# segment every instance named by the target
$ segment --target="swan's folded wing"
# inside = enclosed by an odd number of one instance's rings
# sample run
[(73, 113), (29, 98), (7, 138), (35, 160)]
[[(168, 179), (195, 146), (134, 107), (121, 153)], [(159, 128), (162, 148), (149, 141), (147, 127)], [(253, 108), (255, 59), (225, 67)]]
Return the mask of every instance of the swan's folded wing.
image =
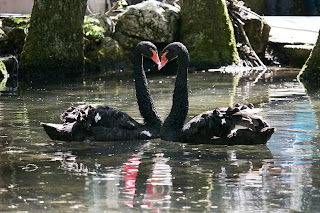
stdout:
[(115, 108), (104, 106), (99, 106), (89, 115), (88, 116), (88, 121), (86, 122), (92, 123), (92, 126), (102, 126), (106, 128), (123, 128), (131, 130), (140, 127), (141, 124), (140, 124), (127, 114)]
[(218, 130), (218, 127), (222, 125), (223, 121), (220, 113), (217, 109), (212, 111), (207, 111), (200, 114), (192, 119), (186, 124), (184, 126), (182, 131), (184, 136), (187, 140), (192, 137), (194, 136), (202, 138), (210, 138), (214, 136)]

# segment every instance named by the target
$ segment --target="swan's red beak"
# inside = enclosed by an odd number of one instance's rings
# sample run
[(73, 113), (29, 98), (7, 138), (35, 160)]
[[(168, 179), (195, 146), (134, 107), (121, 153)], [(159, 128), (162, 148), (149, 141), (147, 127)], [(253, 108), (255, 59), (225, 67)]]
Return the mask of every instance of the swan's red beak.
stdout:
[(159, 70), (163, 67), (165, 66), (168, 61), (168, 59), (166, 57), (167, 52), (166, 52), (162, 55), (161, 62), (158, 66), (158, 70)]
[(155, 50), (151, 50), (153, 54), (152, 58), (151, 59), (159, 66), (160, 65), (160, 61), (157, 53)]

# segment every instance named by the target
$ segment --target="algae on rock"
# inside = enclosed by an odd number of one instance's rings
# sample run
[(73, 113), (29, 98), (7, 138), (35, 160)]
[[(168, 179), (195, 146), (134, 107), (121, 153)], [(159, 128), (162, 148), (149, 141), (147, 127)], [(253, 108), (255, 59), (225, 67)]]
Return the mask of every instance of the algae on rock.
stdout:
[(74, 74), (79, 75), (83, 72), (84, 63), (83, 42), (83, 23), (87, 0), (81, 0), (59, 1), (36, 0), (33, 7), (29, 30), (21, 57), (20, 62), (20, 73), (28, 79), (30, 80), (41, 79), (45, 81), (54, 78), (61, 78), (68, 77)]
[(298, 77), (305, 85), (307, 89), (313, 87), (319, 88), (320, 86), (319, 82), (320, 80), (320, 30), (319, 33), (317, 41), (315, 46), (311, 52), (309, 57), (303, 67), (298, 76)]
[(181, 40), (188, 48), (190, 56), (190, 65), (199, 68), (208, 69), (206, 68), (218, 67), (231, 64), (238, 61), (239, 57), (236, 46), (236, 42), (234, 34), (234, 30), (227, 9), (225, 0), (181, 0), (180, 4), (181, 6), (181, 19), (182, 25), (180, 33)]

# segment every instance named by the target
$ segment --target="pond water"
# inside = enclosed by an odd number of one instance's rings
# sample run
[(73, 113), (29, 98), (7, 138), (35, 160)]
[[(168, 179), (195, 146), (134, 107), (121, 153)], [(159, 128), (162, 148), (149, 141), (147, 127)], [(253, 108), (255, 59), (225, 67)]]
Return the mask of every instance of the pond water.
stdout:
[[(0, 97), (0, 211), (5, 212), (167, 212), (320, 212), (320, 188), (319, 133), (318, 122), (320, 114), (320, 93), (306, 94), (302, 84), (296, 81), (297, 70), (270, 70), (254, 85), (254, 77), (239, 78), (235, 76), (212, 73), (194, 73), (189, 75), (190, 118), (206, 110), (221, 106), (228, 106), (237, 103), (254, 103), (256, 107), (261, 107), (264, 119), (278, 129), (266, 145), (244, 146), (234, 146), (194, 145), (164, 141), (157, 139), (147, 141), (72, 143), (50, 140), (40, 125), (40, 121), (60, 123), (59, 118), (61, 112), (69, 106), (88, 103), (103, 104), (118, 108), (142, 122), (136, 102), (134, 84), (131, 76), (112, 76), (97, 78), (87, 78), (82, 82), (64, 85), (52, 85), (40, 88), (25, 88), (18, 93), (3, 93)], [(155, 104), (160, 114), (164, 117), (168, 114), (171, 106), (174, 77), (150, 76), (149, 81)]]

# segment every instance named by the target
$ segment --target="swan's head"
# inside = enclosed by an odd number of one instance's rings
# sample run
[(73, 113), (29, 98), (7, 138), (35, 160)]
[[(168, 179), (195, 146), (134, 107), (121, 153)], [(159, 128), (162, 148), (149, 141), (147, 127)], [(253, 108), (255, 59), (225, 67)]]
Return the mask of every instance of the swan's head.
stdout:
[(163, 49), (163, 53), (161, 58), (161, 62), (158, 67), (158, 71), (159, 70), (163, 67), (169, 62), (177, 58), (182, 53), (180, 52), (184, 52), (188, 53), (188, 51), (187, 49), (182, 43), (178, 42), (174, 42), (168, 45)]
[(157, 47), (151, 42), (149, 41), (142, 41), (136, 46), (135, 51), (136, 52), (137, 52), (144, 56), (145, 57), (152, 59), (159, 67), (160, 61), (158, 55)]

